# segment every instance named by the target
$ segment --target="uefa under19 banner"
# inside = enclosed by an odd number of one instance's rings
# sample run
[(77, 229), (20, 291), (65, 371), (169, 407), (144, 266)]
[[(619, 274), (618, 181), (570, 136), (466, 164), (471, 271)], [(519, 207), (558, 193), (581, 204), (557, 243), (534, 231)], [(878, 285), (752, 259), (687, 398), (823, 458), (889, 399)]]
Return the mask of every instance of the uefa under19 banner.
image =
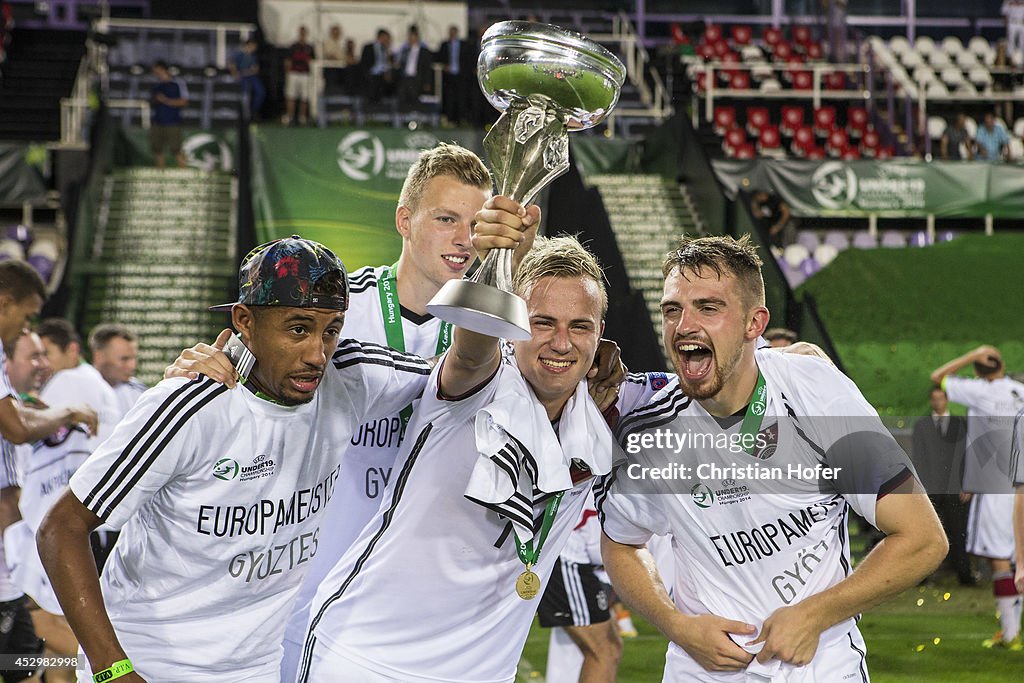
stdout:
[(365, 265), (389, 264), (397, 260), (403, 244), (395, 228), (395, 211), (403, 182), (409, 169), (422, 150), (433, 147), (439, 142), (453, 142), (482, 154), (482, 133), (467, 130), (415, 131), (386, 128), (286, 128), (254, 126), (252, 130), (253, 178), (253, 198), (257, 238), (261, 242), (294, 234), (321, 242), (336, 252), (350, 271)]

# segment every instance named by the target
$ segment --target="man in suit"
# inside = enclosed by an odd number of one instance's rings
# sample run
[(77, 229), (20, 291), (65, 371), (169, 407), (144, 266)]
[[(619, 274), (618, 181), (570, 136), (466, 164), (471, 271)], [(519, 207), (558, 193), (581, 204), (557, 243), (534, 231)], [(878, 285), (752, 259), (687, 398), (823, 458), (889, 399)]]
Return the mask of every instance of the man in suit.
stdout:
[(466, 40), (460, 38), (458, 26), (450, 25), (448, 33), (448, 39), (440, 44), (436, 60), (443, 68), (442, 113), (450, 124), (457, 125), (462, 123), (464, 115), (468, 118), (471, 103), (470, 96), (475, 88), (475, 75), (476, 71), (475, 52)]
[(917, 420), (913, 428), (912, 457), (919, 476), (926, 489), (947, 534), (950, 549), (945, 562), (946, 566), (957, 574), (958, 579), (962, 585), (974, 585), (975, 579), (971, 570), (970, 560), (965, 548), (968, 494), (962, 493), (962, 477), (966, 438), (966, 420), (962, 417), (949, 415), (947, 394), (940, 386), (933, 386), (929, 395), (930, 415)]
[(396, 88), (399, 105), (404, 110), (415, 108), (419, 101), (419, 96), (430, 89), (432, 82), (432, 53), (420, 39), (417, 25), (413, 24), (408, 27), (407, 39), (400, 49), (397, 62), (397, 81)]
[(394, 95), (394, 65), (391, 50), (391, 33), (384, 29), (380, 29), (377, 34), (376, 40), (364, 46), (361, 54), (360, 67), (363, 74), (366, 87), (366, 95), (371, 103), (378, 103), (382, 98)]

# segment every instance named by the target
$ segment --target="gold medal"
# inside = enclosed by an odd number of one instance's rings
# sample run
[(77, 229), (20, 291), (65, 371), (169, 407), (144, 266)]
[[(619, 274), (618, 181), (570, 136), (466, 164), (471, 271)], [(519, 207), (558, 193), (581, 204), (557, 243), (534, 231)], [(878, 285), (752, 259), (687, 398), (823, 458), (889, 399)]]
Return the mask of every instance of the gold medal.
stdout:
[(541, 584), (538, 576), (529, 569), (528, 569), (517, 577), (516, 586), (516, 591), (520, 598), (526, 600), (530, 600), (534, 598), (538, 595)]

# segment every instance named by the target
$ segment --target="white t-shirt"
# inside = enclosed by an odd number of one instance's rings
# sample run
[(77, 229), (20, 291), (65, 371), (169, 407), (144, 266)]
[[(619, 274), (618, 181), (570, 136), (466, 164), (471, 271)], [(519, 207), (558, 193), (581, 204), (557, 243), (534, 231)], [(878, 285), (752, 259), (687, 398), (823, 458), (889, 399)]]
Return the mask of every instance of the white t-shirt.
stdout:
[[(0, 436), (0, 488), (19, 486), (15, 450), (15, 445)], [(7, 602), (21, 597), (24, 593), (12, 582), (4, 553), (2, 539), (0, 539), (0, 602)], [(10, 396), (14, 401), (18, 401), (17, 393), (11, 385), (6, 370), (6, 355), (0, 345), (0, 401)]]
[[(758, 626), (778, 608), (796, 603), (843, 580), (851, 571), (847, 525), (850, 506), (874, 525), (876, 499), (880, 489), (903, 481), (912, 471), (910, 463), (853, 383), (827, 362), (811, 357), (757, 350), (755, 358), (766, 380), (767, 401), (754, 455), (727, 447), (719, 437), (739, 435), (741, 417), (717, 419), (681, 392), (677, 377), (654, 372), (646, 384), (624, 383), (616, 435), (628, 456), (596, 493), (605, 534), (619, 543), (641, 545), (655, 535), (669, 535), (674, 551), (673, 600), (685, 614), (712, 614)], [(837, 466), (846, 469), (869, 453), (876, 455), (877, 466), (841, 474), (837, 482), (820, 475), (804, 479), (790, 478), (789, 466)], [(676, 435), (711, 435), (716, 441), (699, 446), (644, 442), (642, 437), (655, 437), (658, 429)], [(822, 644), (842, 636), (856, 626), (852, 617), (824, 632)], [(651, 479), (651, 471), (673, 465), (690, 468), (667, 479)], [(672, 670), (674, 659), (690, 660), (684, 650), (671, 644), (667, 667)], [(761, 480), (749, 471), (780, 472), (783, 480)], [(650, 394), (650, 383), (665, 384), (659, 392)], [(858, 431), (856, 441), (843, 437)], [(683, 671), (692, 662), (680, 662)]]
[(44, 386), (40, 393), (40, 399), (49, 406), (64, 406), (86, 404), (98, 412), (99, 428), (93, 446), (107, 438), (120, 420), (118, 401), (114, 391), (98, 371), (90, 364), (82, 363), (73, 368), (57, 371)]
[(964, 491), (974, 493), (1013, 493), (1009, 461), (1013, 416), (1024, 407), (1024, 385), (1007, 377), (990, 381), (980, 378), (968, 378), (948, 376), (944, 379), (943, 385), (950, 401), (968, 406), (966, 444), (963, 485)]
[[(356, 538), (377, 510), (391, 476), (393, 465), (401, 444), (401, 422), (398, 411), (362, 424), (355, 431), (343, 456), (344, 475), (338, 481), (336, 494), (326, 513), (332, 521), (331, 532), (320, 539), (317, 557), (312, 561), (297, 598), (285, 632), (285, 640), (300, 647), (306, 632), (310, 605), (319, 584)], [(350, 280), (350, 303), (343, 332), (348, 337), (384, 345), (388, 344), (378, 287), (385, 267), (363, 267), (352, 274)], [(436, 355), (441, 320), (432, 316), (421, 317), (410, 311), (402, 309), (395, 314), (401, 316), (405, 352), (428, 358)]]
[(117, 400), (118, 410), (118, 422), (132, 408), (141, 396), (148, 388), (136, 378), (133, 377), (127, 381), (112, 387)]
[[(490, 404), (502, 382), (522, 381), (515, 366), (503, 362), (494, 378), (473, 393), (456, 401), (439, 399), (437, 387), (439, 364), (409, 424), (409, 435), (395, 464), (395, 472), (381, 509), (319, 587), (311, 614), (316, 648), (325, 647), (370, 670), (409, 683), (454, 683), (507, 681), (513, 679), (538, 601), (521, 599), (515, 592), (516, 580), (525, 569), (516, 552), (514, 536), (507, 532), (508, 521), (463, 495), (480, 454), (475, 449), (475, 419), (479, 410)], [(545, 586), (560, 551), (577, 521), (593, 484), (593, 477), (578, 482), (564, 495), (534, 571)], [(559, 424), (560, 440), (566, 443), (571, 428), (564, 415)], [(534, 502), (533, 513), (535, 520), (543, 513), (544, 503)], [(567, 470), (571, 454), (562, 453), (558, 453)]]
[(352, 340), (342, 340), (312, 402), (296, 406), (282, 406), (260, 399), (242, 386), (231, 390), (206, 378), (165, 380), (145, 393), (108, 440), (100, 446), (71, 479), (71, 491), (106, 523), (123, 530), (101, 578), (105, 604), (121, 643), (137, 671), (149, 681), (277, 681), (286, 615), (324, 530), (326, 508), (341, 474), (341, 455), (354, 430), (371, 414), (392, 412), (422, 392), (430, 368), (421, 359)]
[(1015, 417), (1014, 422), (1011, 449), (1010, 476), (1015, 486), (1019, 486), (1024, 485), (1024, 407)]

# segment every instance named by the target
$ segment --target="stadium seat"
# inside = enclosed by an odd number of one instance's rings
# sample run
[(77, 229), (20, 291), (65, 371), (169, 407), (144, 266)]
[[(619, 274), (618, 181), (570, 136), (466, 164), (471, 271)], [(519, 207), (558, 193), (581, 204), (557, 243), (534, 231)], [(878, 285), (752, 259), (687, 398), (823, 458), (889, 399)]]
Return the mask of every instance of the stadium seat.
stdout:
[(838, 71), (831, 71), (823, 74), (823, 87), (828, 90), (845, 90), (847, 87), (847, 76), (844, 72)]
[(750, 45), (752, 38), (752, 29), (750, 25), (740, 24), (731, 26), (731, 33), (733, 44), (739, 46)]
[(949, 66), (953, 63), (952, 58), (945, 52), (941, 50), (935, 50), (929, 57), (929, 63), (933, 69), (938, 69), (940, 70)]
[(824, 51), (820, 42), (816, 41), (813, 41), (806, 46), (806, 54), (808, 59), (814, 61), (819, 61), (824, 59)]
[(767, 79), (775, 80), (775, 72), (772, 66), (766, 63), (756, 64), (751, 67), (750, 73), (753, 81), (760, 83)]
[(730, 72), (729, 88), (737, 90), (746, 90), (750, 88), (751, 84), (751, 76), (749, 72), (745, 70), (734, 70)]
[(888, 47), (892, 52), (898, 55), (902, 55), (910, 49), (910, 43), (906, 37), (897, 35), (890, 39)]
[(758, 143), (757, 147), (760, 154), (766, 156), (784, 156), (784, 152), (781, 142), (781, 138), (778, 127), (774, 125), (766, 125), (760, 131), (758, 137)]
[(849, 137), (846, 130), (837, 128), (831, 131), (827, 137), (826, 146), (827, 151), (831, 156), (840, 157), (849, 146)]
[(782, 40), (772, 46), (772, 53), (775, 60), (783, 62), (787, 61), (794, 54), (792, 46), (788, 41)]
[(741, 58), (744, 63), (754, 64), (755, 63), (763, 63), (765, 60), (764, 55), (759, 46), (750, 44), (752, 45), (744, 45), (740, 51)]
[(733, 150), (732, 157), (739, 159), (752, 159), (756, 157), (756, 151), (754, 145), (748, 142), (738, 146)]
[(943, 38), (941, 45), (943, 51), (948, 54), (953, 55), (963, 51), (964, 47), (959, 37), (950, 35)]
[(957, 54), (956, 57), (956, 62), (960, 67), (965, 69), (977, 66), (983, 66), (982, 62), (977, 55), (969, 51), (965, 51)]
[(839, 252), (839, 251), (834, 245), (823, 243), (814, 249), (813, 253), (813, 257), (822, 268), (826, 267), (835, 259)]
[(811, 72), (803, 70), (788, 71), (793, 89), (798, 90), (811, 90), (813, 87), (813, 76)]
[(909, 241), (909, 245), (915, 247), (921, 247), (928, 246), (929, 242), (927, 234), (925, 231), (916, 231), (911, 237)]
[(709, 24), (705, 26), (704, 33), (704, 41), (710, 44), (717, 42), (723, 38), (723, 30), (721, 25)]
[(1020, 137), (1024, 137), (1024, 117), (1020, 117), (1015, 120), (1012, 130), (1014, 136)]
[(811, 148), (815, 146), (815, 139), (813, 129), (809, 126), (800, 126), (793, 131), (793, 143), (794, 151), (799, 150), (800, 155), (805, 155)]
[(806, 150), (806, 158), (809, 160), (822, 160), (826, 158), (826, 153), (824, 148), (820, 146), (812, 146)]
[(0, 261), (13, 260), (23, 260), (25, 256), (24, 250), (21, 244), (13, 239), (5, 238), (0, 241)]
[(724, 136), (723, 145), (724, 150), (730, 154), (742, 145), (747, 144), (747, 134), (740, 128), (736, 127), (727, 130)]
[(723, 39), (712, 43), (712, 46), (716, 57), (720, 58), (724, 58), (731, 50), (727, 42)]
[(716, 55), (713, 45), (702, 41), (698, 46), (696, 50), (697, 55), (706, 61), (709, 61), (714, 59)]
[(807, 279), (817, 273), (821, 268), (817, 261), (811, 255), (800, 264), (800, 271)]
[(922, 55), (912, 48), (909, 49), (900, 56), (901, 64), (906, 68), (913, 68), (925, 63), (925, 61)]
[(859, 249), (869, 249), (878, 247), (878, 242), (877, 237), (866, 231), (859, 231), (854, 234), (852, 242), (852, 247)]
[(773, 46), (783, 40), (783, 34), (781, 29), (773, 27), (769, 27), (765, 26), (762, 36), (766, 45)]
[(967, 78), (976, 88), (981, 89), (987, 88), (993, 84), (993, 78), (990, 71), (986, 67), (980, 66), (978, 67), (973, 67), (968, 71)]
[(964, 73), (957, 67), (949, 67), (943, 69), (939, 75), (943, 83), (948, 87), (955, 87), (964, 82)]
[(918, 36), (915, 41), (914, 46), (917, 51), (923, 55), (928, 55), (936, 49), (935, 40), (928, 36)]
[(845, 232), (837, 230), (832, 230), (825, 234), (824, 244), (830, 245), (834, 247), (839, 251), (847, 250), (850, 246), (850, 241)]
[(770, 118), (768, 108), (763, 106), (748, 106), (746, 109), (746, 130), (752, 136), (758, 136), (762, 128), (769, 124)]
[(913, 81), (920, 85), (925, 86), (937, 80), (937, 77), (934, 71), (930, 66), (922, 64), (914, 68), (912, 75)]
[(812, 32), (810, 27), (806, 25), (793, 25), (791, 28), (791, 35), (794, 42), (801, 45), (805, 45), (812, 41)]
[(895, 148), (891, 145), (883, 146), (878, 148), (875, 154), (875, 158), (880, 160), (884, 160), (891, 159), (895, 156)]
[(797, 234), (796, 243), (803, 245), (808, 251), (812, 253), (817, 249), (820, 244), (819, 236), (815, 232), (807, 230), (800, 230)]
[(820, 137), (827, 137), (835, 127), (836, 123), (836, 110), (834, 106), (822, 106), (815, 109), (814, 114), (814, 127), (816, 135)]
[(950, 241), (954, 239), (958, 236), (956, 232), (952, 231), (943, 231), (938, 237), (938, 242), (946, 242)]
[(839, 155), (841, 159), (847, 161), (858, 160), (862, 157), (858, 147), (848, 145), (843, 149), (842, 149)]
[(785, 247), (783, 251), (783, 257), (786, 263), (792, 268), (798, 268), (804, 260), (810, 257), (810, 252), (806, 247), (798, 243), (794, 243)]
[(717, 134), (724, 135), (727, 130), (736, 126), (736, 112), (734, 106), (716, 105), (714, 109), (714, 129)]
[(867, 110), (863, 107), (855, 106), (851, 106), (847, 108), (847, 126), (853, 137), (860, 137), (868, 126), (869, 119)]
[(861, 150), (862, 156), (872, 158), (877, 156), (877, 152), (880, 145), (880, 137), (878, 132), (874, 129), (868, 128), (863, 133), (861, 144)]
[(804, 121), (805, 111), (803, 107), (798, 105), (782, 105), (781, 112), (780, 132), (788, 136), (793, 136), (796, 130), (803, 126)]
[(889, 248), (903, 248), (907, 246), (906, 238), (902, 232), (894, 230), (888, 230), (883, 233), (880, 244), (882, 247)]
[(965, 127), (967, 131), (970, 138), (974, 139), (976, 136), (978, 125), (974, 118), (967, 116), (965, 119)]
[(949, 95), (949, 90), (945, 84), (936, 80), (928, 85), (926, 91), (928, 96), (933, 97), (944, 97)]

